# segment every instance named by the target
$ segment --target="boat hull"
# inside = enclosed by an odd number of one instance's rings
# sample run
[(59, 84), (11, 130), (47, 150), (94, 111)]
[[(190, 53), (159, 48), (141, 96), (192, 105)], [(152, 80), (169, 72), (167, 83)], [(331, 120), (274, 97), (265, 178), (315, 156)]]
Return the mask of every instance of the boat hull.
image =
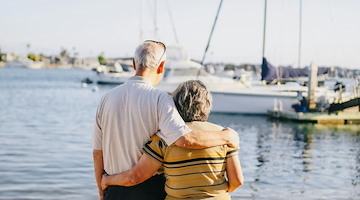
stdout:
[(292, 105), (297, 103), (296, 97), (292, 95), (270, 94), (256, 94), (236, 93), (216, 92), (212, 92), (213, 99), (213, 103), (212, 112), (221, 113), (232, 113), (264, 115), (266, 115), (268, 110), (278, 108), (279, 103), (281, 105), (280, 109), (287, 108), (291, 108), (291, 104)]
[(133, 73), (127, 72), (120, 72), (116, 73), (108, 73), (106, 74), (102, 73), (98, 74), (96, 81), (99, 84), (110, 84), (117, 85), (122, 84), (130, 77), (134, 75)]

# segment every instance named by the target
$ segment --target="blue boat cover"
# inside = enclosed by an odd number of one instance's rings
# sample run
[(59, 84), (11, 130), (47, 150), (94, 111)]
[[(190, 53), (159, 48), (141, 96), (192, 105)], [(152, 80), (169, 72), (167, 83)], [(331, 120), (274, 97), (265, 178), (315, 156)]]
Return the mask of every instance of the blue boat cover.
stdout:
[[(284, 67), (275, 67), (268, 62), (264, 56), (262, 63), (262, 74), (261, 72), (262, 79), (260, 80), (264, 80), (268, 83), (273, 81), (274, 80), (288, 79), (290, 78), (305, 77), (309, 76), (309, 67), (300, 68)], [(318, 75), (322, 74), (326, 74), (330, 72), (330, 68), (326, 67), (319, 67), (318, 70)]]

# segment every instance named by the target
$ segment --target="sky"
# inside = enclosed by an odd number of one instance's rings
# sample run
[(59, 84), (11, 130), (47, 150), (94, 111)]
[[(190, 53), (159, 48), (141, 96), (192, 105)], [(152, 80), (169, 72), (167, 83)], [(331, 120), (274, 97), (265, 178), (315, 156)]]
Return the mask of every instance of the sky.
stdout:
[[(196, 60), (201, 60), (203, 56), (220, 2), (220, 0), (157, 0), (156, 19), (158, 34), (154, 36), (154, 0), (4, 0), (0, 0), (0, 47), (3, 52), (10, 52), (18, 54), (35, 53), (42, 53), (46, 55), (59, 55), (61, 48), (65, 48), (72, 54), (77, 51), (79, 57), (96, 57), (103, 52), (105, 57), (126, 57), (133, 56), (136, 47), (142, 40), (153, 39), (162, 41), (169, 45), (176, 44), (173, 27), (179, 40), (179, 44), (185, 48), (189, 57)], [(302, 0), (301, 67), (307, 66), (314, 62), (321, 66), (339, 66), (356, 69), (360, 69), (360, 0)], [(264, 0), (224, 0), (213, 35), (205, 62), (219, 62), (239, 64), (249, 63), (254, 64), (261, 64), (263, 43), (264, 11)], [(265, 55), (270, 63), (276, 66), (287, 65), (298, 66), (299, 38), (300, 0), (268, 0), (267, 13)], [(26, 44), (30, 44), (29, 50)]]

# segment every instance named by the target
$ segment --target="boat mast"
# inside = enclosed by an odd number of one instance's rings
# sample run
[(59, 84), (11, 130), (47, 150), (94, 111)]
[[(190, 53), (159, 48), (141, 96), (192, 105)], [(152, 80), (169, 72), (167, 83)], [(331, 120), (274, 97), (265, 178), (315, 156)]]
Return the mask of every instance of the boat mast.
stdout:
[(174, 21), (172, 15), (171, 8), (170, 10), (169, 0), (167, 0), (167, 4), (168, 12), (172, 27), (175, 39), (177, 44), (179, 44), (179, 42), (176, 29), (175, 28)]
[(203, 57), (201, 63), (201, 65), (203, 65), (206, 55), (207, 52), (209, 47), (213, 32), (214, 32), (214, 29), (216, 25), (218, 17), (223, 1), (224, 0), (221, 0), (220, 4), (218, 8), (217, 14), (212, 28), (208, 41)]
[(144, 5), (142, 4), (144, 4), (144, 0), (140, 0), (140, 34), (139, 38), (140, 36), (140, 42), (138, 43), (142, 43), (143, 41), (143, 13), (144, 11), (143, 12), (144, 7), (143, 9)]
[(263, 45), (262, 54), (262, 58), (265, 58), (265, 51), (266, 35), (266, 25), (267, 9), (267, 0), (265, 0), (264, 15), (264, 21), (263, 36)]
[(300, 0), (300, 4), (299, 19), (299, 43), (298, 58), (298, 68), (302, 67), (301, 66), (301, 48), (302, 40), (301, 42), (302, 36), (302, 0)]
[(154, 39), (158, 40), (158, 33), (157, 18), (157, 0), (154, 0)]

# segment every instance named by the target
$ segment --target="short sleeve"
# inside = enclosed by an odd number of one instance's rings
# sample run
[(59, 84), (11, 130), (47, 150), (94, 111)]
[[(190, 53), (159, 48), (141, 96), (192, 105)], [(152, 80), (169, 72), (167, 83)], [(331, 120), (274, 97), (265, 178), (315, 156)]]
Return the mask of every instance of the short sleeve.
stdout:
[(101, 127), (101, 116), (103, 101), (105, 99), (103, 99), (101, 100), (96, 112), (96, 116), (94, 125), (92, 138), (93, 142), (93, 149), (98, 150), (102, 150), (102, 135), (103, 135)]
[(150, 139), (144, 146), (142, 150), (142, 151), (159, 162), (161, 162), (161, 164), (164, 160), (164, 157), (167, 146), (165, 142), (159, 137), (155, 135), (154, 136), (150, 138)]
[(174, 102), (171, 96), (167, 94), (165, 94), (160, 97), (159, 103), (158, 101), (159, 111), (159, 127), (160, 131), (156, 134), (160, 137), (165, 141), (168, 146), (172, 144), (182, 136), (192, 131), (191, 130), (188, 126), (187, 126), (177, 110)]
[(235, 148), (228, 148), (226, 156), (226, 158), (229, 158), (233, 156), (237, 156), (238, 154), (238, 150)]

